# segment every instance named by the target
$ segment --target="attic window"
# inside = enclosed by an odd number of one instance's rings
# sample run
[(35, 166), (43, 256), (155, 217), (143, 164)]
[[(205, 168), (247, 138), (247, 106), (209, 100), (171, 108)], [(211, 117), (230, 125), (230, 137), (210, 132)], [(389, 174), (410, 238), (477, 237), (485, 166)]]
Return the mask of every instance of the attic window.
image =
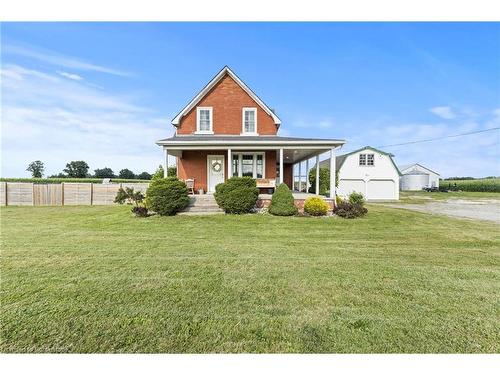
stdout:
[(362, 166), (374, 166), (374, 154), (359, 154), (359, 165)]
[(197, 133), (202, 133), (211, 134), (213, 133), (213, 129), (212, 124), (213, 126), (212, 117), (212, 107), (197, 107)]
[(253, 134), (253, 135), (257, 134), (257, 109), (255, 108), (243, 108), (242, 129), (242, 134)]

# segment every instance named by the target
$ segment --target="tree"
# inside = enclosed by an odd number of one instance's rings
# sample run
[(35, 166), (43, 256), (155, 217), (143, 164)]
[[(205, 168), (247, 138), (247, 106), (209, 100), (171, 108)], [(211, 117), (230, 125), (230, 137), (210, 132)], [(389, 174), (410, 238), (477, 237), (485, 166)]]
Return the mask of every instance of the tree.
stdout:
[(72, 162), (66, 164), (66, 168), (63, 170), (67, 175), (68, 177), (73, 178), (83, 178), (87, 177), (89, 168), (88, 164), (84, 161), (70, 161)]
[(125, 168), (125, 169), (120, 170), (119, 174), (119, 178), (126, 179), (135, 179), (136, 176), (135, 175), (131, 170)]
[(99, 178), (114, 178), (115, 176), (113, 171), (111, 168), (105, 167), (106, 168), (99, 169), (95, 169), (94, 172), (94, 177)]
[(141, 173), (136, 176), (138, 178), (136, 179), (147, 180), (151, 180), (152, 176), (152, 175), (147, 172), (143, 172)]
[(151, 179), (153, 180), (160, 179), (164, 178), (164, 170), (162, 165), (159, 165), (158, 169), (156, 171), (152, 177)]
[(42, 161), (38, 160), (31, 162), (28, 166), (27, 171), (31, 172), (33, 178), (40, 178), (43, 176), (44, 170), (44, 164)]

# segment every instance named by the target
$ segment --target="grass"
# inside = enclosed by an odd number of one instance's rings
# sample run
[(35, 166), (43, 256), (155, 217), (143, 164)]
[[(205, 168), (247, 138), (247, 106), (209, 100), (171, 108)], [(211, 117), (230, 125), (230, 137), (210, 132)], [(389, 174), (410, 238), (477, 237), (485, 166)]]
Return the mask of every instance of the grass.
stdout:
[(466, 200), (471, 199), (500, 199), (500, 194), (493, 192), (473, 192), (465, 191), (453, 192), (451, 191), (446, 193), (444, 192), (436, 192), (414, 191), (400, 191), (400, 199), (398, 203), (423, 203), (428, 202), (434, 200), (442, 201), (450, 199), (462, 199)]
[(498, 352), (500, 348), (499, 320), (500, 304), (500, 237), (497, 225), (427, 215), (408, 211), (370, 205), (368, 215), (361, 219), (278, 217), (263, 215), (232, 216), (228, 215), (133, 218), (128, 207), (7, 207), (1, 209), (2, 241), (0, 351), (7, 352), (350, 352), (354, 353), (391, 352)]

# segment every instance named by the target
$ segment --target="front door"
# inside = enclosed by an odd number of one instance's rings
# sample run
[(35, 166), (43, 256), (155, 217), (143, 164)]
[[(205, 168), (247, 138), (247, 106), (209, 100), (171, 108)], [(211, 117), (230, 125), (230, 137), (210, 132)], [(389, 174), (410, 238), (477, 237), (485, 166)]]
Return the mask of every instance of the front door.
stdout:
[(224, 182), (224, 155), (207, 155), (207, 167), (208, 173), (207, 180), (208, 192), (215, 192), (215, 186), (220, 183)]

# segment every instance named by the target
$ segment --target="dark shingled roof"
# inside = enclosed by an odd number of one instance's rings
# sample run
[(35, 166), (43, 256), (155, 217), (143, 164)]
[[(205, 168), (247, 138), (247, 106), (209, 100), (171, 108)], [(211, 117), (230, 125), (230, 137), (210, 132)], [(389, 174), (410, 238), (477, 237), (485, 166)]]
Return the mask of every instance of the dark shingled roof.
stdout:
[(257, 141), (273, 142), (271, 141), (286, 142), (288, 141), (293, 142), (298, 142), (302, 141), (311, 142), (317, 141), (322, 142), (344, 142), (344, 140), (336, 139), (329, 139), (307, 138), (286, 137), (270, 135), (268, 136), (251, 136), (229, 135), (175, 135), (172, 137), (168, 138), (157, 141), (157, 143), (164, 142), (183, 142), (212, 141)]

